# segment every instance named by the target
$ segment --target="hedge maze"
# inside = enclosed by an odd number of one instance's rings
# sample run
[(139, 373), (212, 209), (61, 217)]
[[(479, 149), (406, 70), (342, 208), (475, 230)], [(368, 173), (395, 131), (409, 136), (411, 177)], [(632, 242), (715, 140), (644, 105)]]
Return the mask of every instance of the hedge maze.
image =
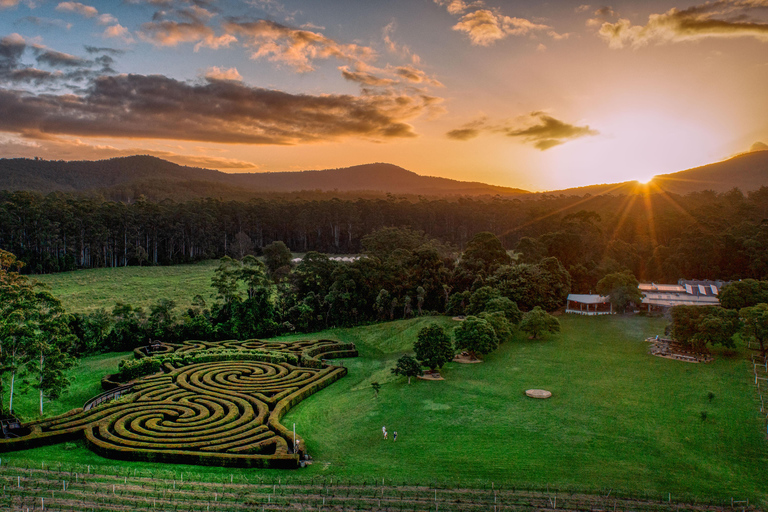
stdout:
[[(347, 374), (346, 368), (328, 364), (319, 358), (353, 357), (358, 355), (354, 345), (325, 340), (278, 343), (251, 340), (247, 341), (206, 342), (194, 341), (136, 349), (135, 354), (141, 370), (161, 368), (159, 372), (136, 379), (89, 401), (84, 407), (50, 419), (23, 424), (16, 438), (0, 439), (0, 451), (17, 450), (84, 437), (91, 450), (105, 457), (119, 459), (223, 466), (290, 468), (298, 467), (305, 452), (303, 441), (282, 425), (279, 420), (296, 404)], [(105, 389), (117, 385), (114, 374), (103, 381)]]

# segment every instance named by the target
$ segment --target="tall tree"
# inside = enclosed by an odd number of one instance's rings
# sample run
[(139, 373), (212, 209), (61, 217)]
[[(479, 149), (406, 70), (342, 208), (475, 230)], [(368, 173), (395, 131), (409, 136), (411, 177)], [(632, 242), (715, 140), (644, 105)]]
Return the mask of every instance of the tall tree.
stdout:
[(556, 317), (549, 314), (537, 305), (534, 309), (524, 315), (519, 327), (523, 331), (529, 334), (532, 339), (539, 339), (544, 333), (556, 333), (560, 331), (560, 324)]
[(292, 254), (291, 254), (290, 250), (283, 241), (275, 241), (262, 248), (263, 253), (265, 258), (265, 262), (270, 274), (275, 274), (280, 269), (284, 267), (290, 267)]
[(718, 297), (722, 306), (727, 309), (740, 309), (750, 307), (762, 303), (768, 303), (768, 281), (760, 281), (753, 279), (746, 279), (725, 284), (719, 292)]
[(768, 341), (768, 304), (762, 303), (755, 306), (743, 308), (738, 312), (742, 320), (742, 325), (740, 331), (742, 339), (758, 342), (761, 353), (765, 357)]
[(671, 309), (672, 322), (671, 331), (673, 337), (681, 343), (699, 351), (705, 350), (708, 345), (722, 345), (726, 347), (734, 347), (733, 335), (739, 330), (739, 312), (712, 306), (676, 306)]
[(76, 364), (76, 360), (68, 354), (71, 347), (76, 341), (75, 337), (69, 332), (69, 322), (60, 301), (45, 291), (37, 293), (32, 318), (33, 322), (30, 347), (28, 352), (30, 356), (27, 365), (36, 378), (33, 387), (38, 390), (39, 398), (39, 414), (44, 415), (44, 398), (57, 399), (70, 383), (66, 372)]
[(417, 359), (409, 355), (403, 355), (396, 361), (396, 366), (391, 369), (392, 374), (403, 376), (408, 378), (408, 384), (411, 384), (411, 378), (413, 377), (422, 375), (421, 365)]
[(433, 323), (419, 330), (417, 340), (414, 344), (415, 358), (423, 365), (434, 371), (441, 368), (446, 363), (452, 359), (454, 355), (454, 349), (450, 339), (442, 327), (437, 324)]
[(611, 303), (617, 312), (624, 313), (630, 302), (639, 305), (642, 300), (642, 294), (638, 288), (639, 283), (633, 274), (628, 271), (624, 272), (609, 274), (602, 278), (597, 284), (596, 290), (598, 294), (608, 296)]
[(485, 319), (469, 315), (454, 331), (455, 343), (457, 350), (467, 351), (474, 359), (487, 354), (498, 348), (499, 339), (492, 325)]
[(13, 402), (17, 375), (25, 369), (25, 365), (29, 362), (30, 354), (33, 349), (32, 342), (38, 320), (37, 303), (38, 299), (36, 290), (33, 282), (17, 272), (24, 266), (13, 254), (6, 251), (0, 250), (0, 403), (2, 403), (2, 395), (4, 390), (5, 374), (10, 374), (9, 411), (13, 412)]

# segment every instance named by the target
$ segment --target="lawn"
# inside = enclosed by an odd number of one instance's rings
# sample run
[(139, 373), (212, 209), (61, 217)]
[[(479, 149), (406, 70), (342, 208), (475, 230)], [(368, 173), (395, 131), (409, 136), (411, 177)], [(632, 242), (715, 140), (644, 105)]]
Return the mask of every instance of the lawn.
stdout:
[(209, 260), (197, 263), (185, 265), (106, 268), (91, 269), (68, 272), (31, 276), (35, 279), (47, 285), (55, 296), (61, 300), (67, 311), (75, 313), (88, 313), (102, 307), (110, 311), (117, 301), (147, 308), (162, 298), (174, 300), (180, 310), (184, 311), (190, 306), (194, 296), (199, 293), (208, 302), (213, 301), (212, 296), (215, 292), (211, 285), (211, 280), (218, 265), (218, 260)]
[[(713, 364), (692, 364), (649, 356), (644, 338), (662, 331), (665, 321), (640, 317), (567, 317), (560, 317), (564, 332), (541, 341), (528, 340), (520, 334), (480, 364), (464, 365), (450, 362), (443, 370), (444, 381), (430, 382), (393, 377), (389, 370), (399, 356), (409, 350), (419, 329), (434, 320), (450, 329), (456, 323), (446, 317), (414, 319), (284, 338), (331, 338), (357, 343), (361, 357), (343, 360), (349, 375), (299, 404), (281, 422), (290, 427), (294, 421), (315, 461), (310, 467), (290, 473), (291, 478), (327, 477), (380, 480), (390, 483), (447, 483), (470, 486), (489, 484), (631, 492), (642, 497), (672, 494), (672, 499), (749, 497), (752, 503), (768, 503), (764, 472), (768, 458), (764, 433), (743, 350), (731, 354), (719, 352)], [(126, 467), (155, 471), (194, 471), (199, 479), (218, 478), (232, 469), (179, 467), (108, 461), (72, 444), (3, 454), (3, 462), (28, 460)], [(51, 411), (79, 406), (97, 387), (98, 377), (122, 356), (115, 354), (86, 358), (79, 371), (77, 386)], [(535, 400), (523, 396), (528, 388), (544, 388), (553, 392), (551, 400)], [(397, 442), (382, 440), (381, 426), (399, 433)], [(378, 400), (373, 398), (372, 381), (383, 384)], [(247, 474), (288, 475), (277, 471), (247, 470)]]

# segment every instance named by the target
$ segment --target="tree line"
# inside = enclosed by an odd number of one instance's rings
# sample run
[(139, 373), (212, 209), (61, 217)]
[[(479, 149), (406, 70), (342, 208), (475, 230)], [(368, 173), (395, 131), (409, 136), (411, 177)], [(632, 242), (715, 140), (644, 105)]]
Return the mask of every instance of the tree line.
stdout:
[[(0, 404), (11, 411), (17, 378), (39, 391), (41, 414), (45, 398), (56, 398), (67, 385), (66, 373), (78, 355), (137, 348), (155, 340), (177, 342), (189, 339), (217, 340), (267, 338), (280, 334), (313, 331), (431, 314), (467, 315), (457, 332), (455, 347), (476, 356), (491, 352), (517, 328), (537, 337), (543, 332), (557, 330), (547, 312), (562, 307), (573, 286), (572, 276), (558, 258), (544, 255), (534, 262), (526, 261), (524, 254), (505, 249), (500, 239), (491, 232), (476, 233), (457, 256), (456, 248), (419, 230), (387, 227), (361, 237), (363, 257), (351, 262), (332, 261), (326, 254), (310, 251), (295, 265), (289, 247), (279, 240), (262, 247), (262, 259), (248, 253), (240, 259), (222, 257), (211, 281), (211, 293), (196, 295), (187, 311), (179, 311), (174, 302), (160, 297), (148, 310), (123, 303), (88, 314), (67, 313), (56, 298), (19, 272), (24, 264), (11, 253), (0, 250)], [(672, 334), (681, 342), (699, 347), (716, 344), (733, 345), (733, 334), (740, 330), (742, 338), (757, 341), (764, 350), (768, 331), (768, 283), (747, 278), (721, 288), (722, 308), (673, 308)], [(600, 293), (609, 295), (618, 308), (639, 300), (636, 279), (629, 268), (619, 266), (620, 270), (603, 275), (595, 286)]]
[(681, 278), (734, 280), (768, 278), (768, 186), (745, 195), (737, 190), (719, 194), (709, 191), (680, 196), (662, 193), (627, 196), (539, 196), (530, 199), (480, 198), (404, 198), (394, 196), (352, 199), (306, 199), (303, 195), (264, 197), (241, 202), (216, 199), (152, 202), (143, 198), (129, 203), (58, 193), (0, 192), (0, 247), (16, 255), (25, 265), (24, 272), (45, 273), (83, 268), (137, 265), (168, 265), (227, 256), (239, 260), (248, 254), (261, 255), (264, 247), (281, 240), (294, 252), (361, 253), (364, 237), (387, 226), (409, 227), (454, 248), (457, 256), (477, 233), (487, 231), (497, 236), (506, 250), (514, 250), (519, 263), (536, 263), (554, 256), (570, 274), (574, 292), (588, 293), (604, 275), (626, 269), (643, 281), (674, 282)]

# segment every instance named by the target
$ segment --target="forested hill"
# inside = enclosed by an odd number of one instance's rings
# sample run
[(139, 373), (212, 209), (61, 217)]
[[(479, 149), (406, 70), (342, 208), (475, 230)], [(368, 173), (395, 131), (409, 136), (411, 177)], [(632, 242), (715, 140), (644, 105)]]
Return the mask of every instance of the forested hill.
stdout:
[(306, 190), (337, 191), (341, 192), (374, 191), (381, 193), (425, 195), (492, 195), (513, 196), (528, 193), (523, 190), (474, 182), (465, 182), (443, 178), (422, 176), (397, 166), (383, 163), (366, 164), (345, 168), (315, 171), (255, 173), (225, 173), (213, 170), (182, 166), (151, 156), (133, 156), (97, 161), (54, 161), (23, 159), (0, 159), (0, 190), (26, 190), (46, 193), (54, 191), (73, 192), (97, 191), (109, 198), (129, 200), (140, 194), (157, 198), (190, 199), (204, 196), (245, 198), (249, 193), (268, 192), (288, 192)]
[(260, 188), (277, 191), (316, 190), (328, 190), (351, 191), (359, 190), (380, 191), (401, 194), (440, 195), (514, 195), (527, 194), (527, 191), (515, 188), (496, 186), (478, 182), (469, 182), (437, 177), (422, 176), (392, 164), (374, 163), (343, 168), (315, 171), (257, 173), (231, 175), (233, 183), (252, 188)]
[[(97, 161), (54, 161), (23, 159), (0, 159), (0, 190), (23, 190), (47, 193), (55, 191), (70, 192), (95, 192), (110, 200), (132, 201), (142, 195), (151, 200), (189, 200), (206, 197), (246, 200), (256, 194), (304, 191), (329, 191), (347, 194), (363, 193), (435, 196), (474, 196), (537, 197), (525, 190), (421, 175), (391, 164), (375, 163), (335, 169), (292, 172), (226, 173), (213, 170), (182, 166), (151, 156), (133, 156)], [(768, 151), (756, 151), (736, 156), (727, 160), (675, 173), (657, 175), (649, 186), (652, 193), (661, 190), (682, 195), (705, 190), (724, 192), (736, 187), (746, 193), (768, 185)], [(630, 181), (621, 183), (597, 185), (545, 192), (554, 195), (598, 195), (602, 194), (629, 195), (647, 190), (645, 185)]]
[[(757, 190), (764, 186), (768, 186), (768, 150), (741, 154), (723, 161), (669, 174), (661, 174), (654, 177), (650, 185), (650, 192), (664, 191), (681, 195), (706, 190), (725, 192), (737, 187), (744, 193)], [(596, 195), (609, 193), (615, 195), (627, 195), (646, 191), (646, 186), (635, 181), (627, 181), (622, 183), (594, 185), (548, 192), (545, 193), (556, 195), (562, 194), (582, 196), (586, 194)]]
[(711, 164), (671, 174), (665, 174), (654, 177), (653, 182), (664, 190), (682, 195), (704, 189), (724, 192), (736, 187), (745, 193), (759, 189), (763, 186), (768, 186), (768, 150), (764, 150), (742, 154), (721, 162)]

